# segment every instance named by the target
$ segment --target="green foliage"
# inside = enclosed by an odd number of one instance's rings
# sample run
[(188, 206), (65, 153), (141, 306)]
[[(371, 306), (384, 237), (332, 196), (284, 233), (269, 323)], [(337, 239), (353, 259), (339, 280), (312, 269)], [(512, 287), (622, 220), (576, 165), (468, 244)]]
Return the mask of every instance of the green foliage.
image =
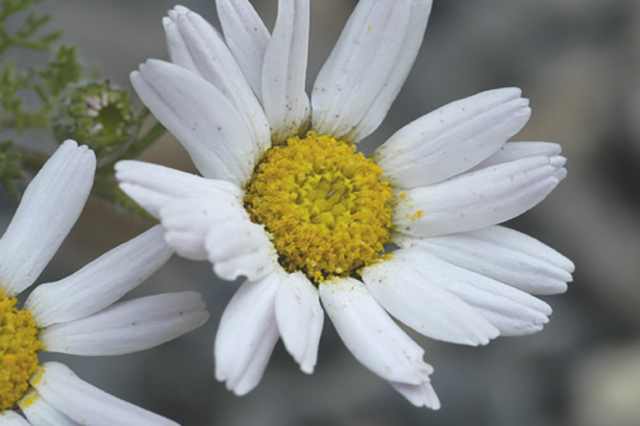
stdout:
[(9, 151), (13, 144), (13, 141), (9, 140), (0, 144), (0, 184), (2, 184), (12, 198), (19, 200), (20, 198), (20, 194), (13, 181), (15, 179), (19, 179), (25, 175), (20, 162), (20, 153)]
[[(40, 31), (51, 19), (51, 15), (42, 15), (29, 10), (44, 0), (4, 0), (0, 6), (0, 126), (4, 129), (17, 129), (20, 133), (29, 128), (48, 128), (52, 106), (55, 102), (55, 98), (70, 84), (78, 81), (82, 73), (82, 68), (78, 60), (75, 48), (63, 45), (58, 48), (53, 57), (44, 68), (33, 67), (23, 70), (17, 70), (14, 62), (5, 60), (5, 53), (11, 48), (19, 48), (47, 52), (53, 52), (51, 43), (60, 37), (61, 32), (55, 31), (39, 35)], [(12, 22), (19, 21), (23, 13), (28, 13), (16, 30), (9, 31), (7, 23), (10, 17)], [(39, 105), (32, 105), (26, 106), (24, 100), (39, 99)]]
[[(42, 29), (50, 20), (52, 16), (40, 14), (30, 10), (44, 0), (0, 0), (0, 131), (15, 130), (22, 132), (28, 129), (49, 129), (53, 107), (57, 102), (57, 98), (67, 86), (78, 81), (82, 73), (82, 68), (78, 60), (75, 48), (63, 45), (54, 50), (51, 44), (60, 37), (61, 31), (46, 32)], [(20, 197), (12, 180), (23, 176), (19, 161), (20, 155), (16, 152), (9, 152), (12, 144), (5, 141), (0, 147), (0, 182), (14, 198)], [(43, 67), (34, 66), (19, 70), (15, 62), (6, 59), (6, 54), (13, 49), (31, 50), (43, 53)], [(50, 53), (53, 58), (45, 62)]]
[[(51, 20), (50, 16), (37, 13), (31, 9), (45, 0), (0, 0), (0, 132), (11, 131), (23, 132), (30, 129), (44, 129), (60, 142), (70, 138), (89, 146), (95, 151), (99, 161), (94, 184), (93, 192), (113, 204), (145, 218), (152, 219), (147, 213), (120, 191), (114, 176), (114, 166), (117, 161), (136, 157), (164, 134), (165, 130), (158, 122), (141, 135), (141, 123), (148, 115), (147, 109), (138, 115), (132, 107), (129, 92), (115, 88), (108, 82), (97, 82), (98, 74), (97, 69), (84, 70), (78, 58), (75, 47), (62, 45), (54, 49), (52, 43), (60, 37), (60, 31), (46, 32), (43, 27)], [(13, 145), (10, 140), (0, 144), (0, 184), (17, 200), (20, 196), (14, 181), (28, 172), (37, 172), (46, 161), (46, 157), (31, 151)], [(7, 59), (7, 53), (20, 49), (41, 52), (43, 57), (39, 64), (20, 70), (17, 63)]]
[(29, 77), (27, 72), (17, 72), (13, 62), (9, 62), (2, 69), (0, 76), (0, 105), (2, 109), (0, 112), (1, 123), (3, 128), (17, 127), (21, 132), (25, 128), (30, 121), (27, 113), (23, 111), (23, 99), (18, 95), (21, 91), (29, 88), (30, 84)]
[(46, 82), (49, 93), (54, 96), (61, 94), (70, 84), (78, 82), (82, 74), (82, 67), (78, 61), (76, 49), (72, 46), (61, 45), (58, 50), (53, 61), (49, 62), (47, 68), (41, 72), (41, 76)]
[(0, 55), (4, 54), (6, 50), (12, 47), (22, 47), (37, 50), (46, 51), (50, 49), (50, 44), (61, 36), (61, 31), (50, 32), (36, 38), (36, 33), (51, 19), (51, 15), (40, 15), (34, 12), (30, 12), (18, 30), (11, 34), (7, 30), (5, 26), (8, 17), (19, 13), (27, 11), (44, 0), (4, 0), (0, 9)]

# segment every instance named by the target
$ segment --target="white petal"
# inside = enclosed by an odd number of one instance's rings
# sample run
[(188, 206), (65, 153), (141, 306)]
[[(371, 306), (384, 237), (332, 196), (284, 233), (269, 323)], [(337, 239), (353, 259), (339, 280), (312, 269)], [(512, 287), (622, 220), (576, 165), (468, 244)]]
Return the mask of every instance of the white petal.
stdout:
[(561, 147), (559, 144), (547, 142), (508, 142), (492, 155), (468, 171), (474, 171), (504, 163), (515, 161), (524, 158), (542, 155), (549, 157), (559, 156), (561, 153)]
[(0, 240), (0, 282), (6, 294), (11, 296), (19, 293), (33, 283), (56, 252), (81, 213), (92, 186), (96, 163), (95, 154), (85, 146), (78, 147), (76, 141), (66, 140), (45, 164), (26, 189), (21, 202), (9, 226)]
[(239, 200), (221, 193), (219, 197), (180, 199), (166, 204), (160, 211), (159, 217), (165, 230), (165, 241), (181, 256), (194, 260), (206, 260), (208, 256), (205, 248), (206, 235), (216, 221), (230, 217), (245, 218), (248, 222), (248, 218)]
[(278, 338), (278, 333), (275, 315), (274, 302), (279, 283), (284, 277), (284, 272), (275, 272), (256, 282), (247, 281), (240, 287), (227, 306), (222, 316), (216, 337), (214, 350), (215, 362), (215, 373), (217, 380), (226, 382), (227, 388), (238, 395), (243, 395), (249, 392), (259, 383)]
[(498, 330), (478, 312), (455, 295), (441, 288), (437, 275), (430, 275), (413, 263), (406, 260), (405, 249), (394, 251), (392, 259), (364, 268), (362, 275), (363, 280), (373, 296), (389, 313), (402, 322), (425, 336), (444, 341), (475, 346), (484, 345), (499, 335)]
[(124, 354), (148, 349), (169, 341), (197, 328), (205, 323), (209, 316), (199, 293), (188, 291), (184, 292), (148, 296), (117, 303), (92, 316), (67, 323), (53, 325), (41, 331), (40, 339), (48, 352), (61, 352), (79, 355), (99, 356)]
[(529, 119), (531, 113), (527, 99), (520, 98), (521, 90), (514, 88), (507, 88), (488, 91), (451, 103), (416, 120), (399, 130), (375, 152), (374, 159), (394, 186), (408, 188), (427, 185), (444, 180), (469, 169), (496, 152), (506, 141), (522, 129)]
[(306, 72), (308, 52), (309, 22), (309, 0), (278, 0), (278, 15), (275, 27), (264, 57), (264, 64), (262, 78), (262, 102), (271, 127), (273, 143), (280, 143), (288, 138), (306, 130), (309, 121), (310, 111), (310, 103), (305, 91)]
[(261, 97), (262, 68), (265, 54), (270, 38), (270, 34), (262, 21), (248, 0), (216, 0), (217, 11), (224, 34), (226, 43), (255, 93)]
[(433, 371), (432, 367), (423, 361), (424, 351), (396, 324), (376, 301), (361, 282), (351, 277), (322, 282), (319, 287), (319, 293), (324, 307), (345, 345), (358, 361), (377, 375), (389, 381), (417, 385), (429, 380), (429, 376)]
[(411, 403), (417, 407), (426, 407), (437, 410), (441, 407), (439, 399), (436, 394), (434, 389), (429, 381), (425, 381), (419, 385), (412, 385), (408, 384), (391, 382), (392, 387), (408, 399)]
[(571, 273), (576, 269), (571, 261), (550, 247), (531, 237), (516, 231), (499, 226), (494, 226), (468, 232), (429, 238), (415, 238), (400, 236), (393, 241), (405, 248), (424, 248), (432, 254), (450, 263), (496, 280), (532, 294), (541, 295), (548, 295), (566, 292), (568, 282), (572, 281)]
[(108, 394), (80, 379), (67, 367), (62, 364), (54, 362), (43, 363), (43, 372), (30, 382), (49, 404), (59, 411), (81, 424), (96, 426), (130, 425), (143, 426), (156, 426), (167, 425), (176, 426), (177, 423), (140, 408)]
[(431, 7), (431, 0), (402, 0), (398, 1), (376, 0), (361, 0), (356, 7), (331, 54), (317, 77), (312, 94), (313, 127), (319, 134), (330, 134), (335, 137), (357, 142), (374, 131), (382, 121), (404, 82), (417, 55), (426, 27)]
[(312, 374), (316, 364), (319, 342), (324, 320), (324, 313), (319, 301), (318, 291), (304, 275), (299, 273), (290, 274), (280, 282), (275, 301), (275, 311), (278, 329), (287, 350), (300, 366), (301, 370), (308, 374)]
[(241, 396), (245, 395), (255, 388), (260, 381), (262, 377), (278, 339), (277, 325), (272, 318), (268, 323), (259, 343), (256, 347), (252, 358), (247, 365), (240, 377), (226, 379), (226, 385), (227, 389), (233, 391), (236, 395)]
[(151, 214), (158, 218), (160, 209), (166, 204), (176, 199), (195, 198), (211, 198), (226, 197), (230, 199), (241, 200), (244, 194), (238, 185), (222, 180), (207, 179), (188, 173), (149, 163), (128, 160), (118, 162), (115, 167), (117, 179), (120, 183), (120, 188)]
[(194, 164), (204, 177), (225, 180), (241, 185), (248, 180), (253, 170), (259, 149), (240, 114), (221, 92), (201, 77), (177, 65), (157, 60), (150, 60), (140, 66), (140, 71), (131, 73), (131, 81), (138, 95), (155, 116), (182, 144), (189, 153)]
[(28, 419), (31, 426), (80, 426), (80, 422), (79, 424), (54, 408), (40, 395), (36, 391), (32, 391), (20, 401), (19, 405), (22, 411)]
[(233, 56), (217, 31), (205, 20), (199, 15), (183, 7), (178, 7), (168, 13), (170, 17), (163, 20), (168, 42), (169, 52), (173, 62), (201, 76), (219, 90), (236, 109), (244, 121), (246, 127), (250, 129), (255, 143), (260, 149), (256, 151), (256, 162), (270, 145), (271, 138), (268, 121), (260, 104)]
[(57, 323), (70, 321), (89, 316), (109, 306), (127, 293), (141, 284), (170, 258), (173, 252), (164, 242), (162, 227), (156, 226), (148, 231), (106, 253), (74, 274), (58, 282), (39, 285), (29, 296), (24, 307), (33, 314), (37, 324), (41, 328)]
[(564, 157), (554, 157), (536, 156), (498, 165), (452, 178), (446, 181), (425, 187), (420, 187), (407, 191), (401, 195), (394, 209), (393, 223), (398, 231), (411, 235), (425, 237), (468, 231), (500, 223), (518, 216), (538, 204), (557, 186), (562, 177), (556, 174), (563, 169)]
[[(198, 68), (195, 62), (197, 58), (193, 56), (188, 46), (187, 41), (181, 33), (178, 27), (171, 17), (164, 17), (162, 21), (165, 33), (165, 34), (169, 56), (172, 62), (190, 71), (200, 75), (206, 79), (203, 75), (198, 72)], [(173, 10), (169, 12), (170, 14)]]
[(10, 410), (0, 412), (0, 426), (30, 426), (28, 422), (21, 416), (15, 412)]
[(209, 261), (214, 264), (213, 270), (220, 278), (231, 281), (236, 279), (240, 276), (246, 276), (250, 281), (255, 281), (264, 277), (277, 267), (277, 254), (263, 226), (253, 223), (246, 218), (238, 217), (227, 217), (213, 223), (208, 230), (205, 245)]
[[(426, 277), (420, 285), (424, 286), (431, 284), (439, 287), (453, 297), (458, 298), (470, 306), (490, 322), (499, 330), (501, 335), (521, 335), (534, 333), (542, 329), (552, 311), (546, 303), (524, 292), (473, 272), (446, 262), (430, 254), (422, 248), (396, 250), (393, 259), (398, 266), (393, 272), (405, 275), (407, 270), (417, 270), (420, 276)], [(375, 291), (384, 291), (382, 288)]]

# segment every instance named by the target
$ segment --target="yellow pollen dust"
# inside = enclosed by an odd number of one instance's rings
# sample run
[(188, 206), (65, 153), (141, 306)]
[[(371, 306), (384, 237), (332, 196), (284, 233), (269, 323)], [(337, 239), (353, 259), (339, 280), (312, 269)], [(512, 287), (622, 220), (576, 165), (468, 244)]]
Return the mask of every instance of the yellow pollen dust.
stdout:
[(289, 272), (302, 271), (317, 284), (332, 276), (344, 276), (379, 259), (389, 238), (389, 229), (391, 225), (391, 207), (389, 202), (392, 192), (388, 182), (380, 180), (382, 169), (361, 153), (356, 153), (356, 147), (327, 136), (309, 132), (304, 140), (297, 137), (289, 138), (284, 144), (274, 147), (267, 152), (257, 167), (246, 189), (245, 205), (253, 221), (264, 225), (271, 235), (282, 266)]
[(5, 296), (4, 290), (0, 289), (0, 410), (12, 409), (26, 393), (30, 386), (29, 379), (38, 369), (38, 352), (43, 349), (43, 345), (37, 338), (38, 331), (31, 313), (25, 310), (18, 310), (15, 306), (17, 302), (17, 298)]

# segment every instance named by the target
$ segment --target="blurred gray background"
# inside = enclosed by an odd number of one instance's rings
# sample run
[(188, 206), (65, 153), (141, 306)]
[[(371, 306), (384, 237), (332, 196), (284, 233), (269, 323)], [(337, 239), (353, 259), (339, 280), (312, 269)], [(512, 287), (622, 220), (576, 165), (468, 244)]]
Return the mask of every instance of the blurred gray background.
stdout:
[[(414, 336), (426, 351), (425, 360), (434, 366), (433, 383), (443, 404), (440, 412), (414, 408), (387, 384), (360, 365), (342, 345), (330, 322), (326, 320), (316, 372), (311, 376), (302, 374), (279, 342), (260, 386), (245, 397), (235, 397), (213, 378), (212, 344), (221, 312), (239, 284), (216, 280), (209, 265), (175, 258), (132, 296), (190, 289), (202, 292), (212, 314), (209, 322), (197, 331), (157, 348), (137, 354), (101, 359), (46, 355), (43, 359), (59, 359), (71, 366), (79, 376), (110, 393), (171, 418), (184, 425), (347, 426), (423, 425), (528, 426), (640, 426), (640, 111), (640, 3), (636, 0), (435, 0), (424, 44), (406, 84), (381, 128), (361, 145), (368, 153), (401, 126), (446, 103), (493, 87), (520, 86), (534, 109), (530, 123), (515, 139), (561, 142), (570, 175), (541, 205), (509, 224), (549, 244), (571, 258), (578, 267), (567, 294), (545, 298), (555, 310), (548, 326), (536, 336), (501, 338), (482, 348), (467, 348)], [(101, 66), (103, 77), (129, 88), (128, 73), (148, 58), (167, 59), (161, 20), (174, 1), (163, 0), (55, 0), (40, 7), (54, 15), (50, 28), (64, 28), (64, 42), (77, 45), (84, 62)], [(148, 223), (114, 209), (99, 200), (91, 199), (75, 229), (38, 282), (57, 280), (149, 227)], [(357, 1), (353, 0), (312, 0), (311, 42), (308, 81), (309, 89)], [(143, 156), (145, 160), (193, 171), (186, 153), (169, 135)], [(214, 0), (185, 0), (183, 4), (217, 24)], [(271, 29), (275, 18), (277, 0), (252, 0)], [(16, 206), (4, 193), (0, 194), (0, 229), (4, 229)]]

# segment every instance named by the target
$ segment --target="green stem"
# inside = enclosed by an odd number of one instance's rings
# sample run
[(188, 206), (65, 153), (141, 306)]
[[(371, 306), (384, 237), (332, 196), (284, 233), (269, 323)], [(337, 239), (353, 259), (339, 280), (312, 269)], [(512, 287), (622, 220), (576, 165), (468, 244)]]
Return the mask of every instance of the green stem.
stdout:
[(143, 122), (145, 119), (151, 115), (151, 111), (147, 108), (145, 107), (139, 114), (138, 120), (140, 121), (138, 122)]
[(136, 158), (143, 152), (159, 139), (166, 131), (165, 127), (161, 123), (157, 122), (143, 137), (135, 141), (123, 154), (113, 161), (113, 163), (122, 160)]
[(162, 136), (167, 130), (158, 122), (142, 137), (137, 140), (123, 153), (108, 163), (100, 167), (97, 171), (92, 192), (105, 200), (114, 204), (124, 209), (129, 212), (151, 221), (157, 224), (157, 220), (121, 191), (115, 178), (115, 165), (118, 161), (136, 158)]
[(98, 171), (95, 177), (94, 184), (92, 188), (92, 193), (100, 198), (142, 218), (157, 224), (158, 220), (151, 215), (123, 192), (119, 187), (112, 170), (110, 171), (103, 169)]

